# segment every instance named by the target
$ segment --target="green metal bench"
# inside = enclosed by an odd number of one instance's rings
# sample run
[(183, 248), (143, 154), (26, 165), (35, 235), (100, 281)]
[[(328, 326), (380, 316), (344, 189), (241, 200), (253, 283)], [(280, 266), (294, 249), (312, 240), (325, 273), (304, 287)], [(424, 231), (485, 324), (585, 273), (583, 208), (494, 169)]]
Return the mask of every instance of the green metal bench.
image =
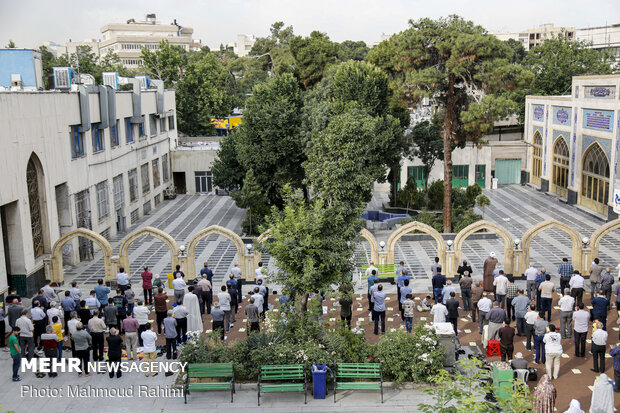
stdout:
[[(187, 401), (187, 395), (192, 391), (226, 391), (230, 390), (231, 394), (231, 404), (233, 401), (233, 394), (235, 393), (234, 376), (234, 368), (233, 363), (196, 363), (189, 364), (185, 382), (185, 390), (184, 395), (186, 405)], [(214, 378), (229, 379), (228, 381), (206, 382), (202, 382), (190, 381), (193, 379), (199, 379), (202, 378)]]
[[(381, 403), (383, 403), (383, 388), (382, 363), (337, 363), (334, 376), (334, 404), (336, 401), (336, 390), (379, 390), (381, 393)], [(359, 379), (374, 379), (377, 381), (349, 381)]]
[[(258, 406), (260, 406), (260, 401), (261, 393), (284, 392), (304, 392), (304, 403), (307, 404), (307, 396), (306, 387), (307, 381), (305, 368), (303, 364), (296, 364), (292, 365), (273, 365), (261, 366), (261, 370), (258, 379)], [(272, 382), (278, 383), (265, 383), (265, 381)]]

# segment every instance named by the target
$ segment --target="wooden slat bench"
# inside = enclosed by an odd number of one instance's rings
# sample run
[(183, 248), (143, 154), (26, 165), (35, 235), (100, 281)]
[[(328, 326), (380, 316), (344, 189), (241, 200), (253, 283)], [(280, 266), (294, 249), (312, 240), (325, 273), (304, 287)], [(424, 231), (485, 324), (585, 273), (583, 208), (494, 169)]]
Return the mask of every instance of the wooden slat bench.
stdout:
[[(234, 376), (234, 368), (233, 363), (196, 363), (192, 364), (188, 364), (188, 369), (186, 377), (184, 397), (187, 404), (187, 395), (192, 391), (226, 391), (230, 390), (231, 394), (231, 404), (233, 401), (233, 394), (235, 393)], [(190, 381), (193, 379), (199, 379), (202, 378), (215, 378), (228, 379), (227, 381), (207, 382), (202, 382)]]
[[(383, 388), (382, 363), (337, 363), (334, 378), (334, 402), (336, 402), (336, 390), (379, 390), (381, 393), (381, 403), (383, 403)], [(373, 379), (377, 381), (349, 381), (358, 379)]]
[[(307, 396), (306, 387), (307, 381), (305, 368), (303, 364), (296, 364), (292, 365), (271, 365), (261, 366), (261, 370), (258, 379), (258, 406), (260, 406), (260, 401), (261, 393), (282, 392), (304, 392), (304, 403), (307, 403)], [(265, 383), (266, 380), (271, 383)]]

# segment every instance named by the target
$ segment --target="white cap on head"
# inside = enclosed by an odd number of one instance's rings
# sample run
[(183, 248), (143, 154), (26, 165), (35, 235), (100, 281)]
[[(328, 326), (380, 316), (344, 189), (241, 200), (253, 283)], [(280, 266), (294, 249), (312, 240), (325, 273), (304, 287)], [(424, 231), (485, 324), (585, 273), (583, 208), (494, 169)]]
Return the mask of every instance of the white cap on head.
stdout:
[(520, 352), (519, 352), (515, 354), (515, 359), (522, 359), (523, 357), (522, 353)]
[(494, 258), (496, 254), (494, 253), (496, 252), (490, 252), (489, 256), (493, 258)]
[(154, 277), (155, 279), (159, 279), (160, 277), (160, 275), (159, 274), (155, 274)]

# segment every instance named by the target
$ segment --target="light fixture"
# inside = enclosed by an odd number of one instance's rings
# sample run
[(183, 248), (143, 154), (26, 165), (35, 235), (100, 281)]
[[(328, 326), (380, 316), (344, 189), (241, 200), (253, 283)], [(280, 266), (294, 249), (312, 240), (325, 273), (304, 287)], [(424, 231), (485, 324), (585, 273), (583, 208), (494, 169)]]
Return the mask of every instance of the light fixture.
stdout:
[(583, 246), (585, 249), (588, 245), (590, 241), (588, 237), (583, 237), (582, 240)]
[(453, 242), (452, 240), (448, 240), (447, 239), (446, 244), (449, 250), (450, 248), (451, 250), (452, 244), (453, 246)]
[(252, 253), (253, 247), (253, 245), (251, 244), (246, 244), (246, 247), (249, 253)]
[(521, 239), (517, 238), (514, 241), (514, 246), (515, 250), (518, 250), (519, 248), (520, 243), (521, 245)]
[(380, 247), (383, 252), (383, 248), (384, 249), (386, 244), (385, 243), (384, 241), (380, 241), (379, 244)]
[(186, 248), (185, 245), (180, 245), (179, 248), (180, 254), (182, 257), (185, 256), (185, 252)]

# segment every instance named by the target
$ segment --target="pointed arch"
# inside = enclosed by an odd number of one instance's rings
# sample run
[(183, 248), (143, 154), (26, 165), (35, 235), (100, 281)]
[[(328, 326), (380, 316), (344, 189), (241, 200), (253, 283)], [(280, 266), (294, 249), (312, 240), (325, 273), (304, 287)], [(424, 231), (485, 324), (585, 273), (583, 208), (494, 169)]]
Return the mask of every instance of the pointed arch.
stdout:
[(113, 275), (113, 271), (111, 263), (112, 248), (109, 242), (99, 234), (91, 230), (84, 228), (78, 228), (64, 235), (55, 242), (51, 250), (51, 258), (49, 279), (53, 282), (60, 284), (64, 282), (62, 248), (68, 242), (77, 237), (83, 237), (97, 244), (100, 248), (103, 254), (104, 263), (105, 279), (110, 280)]
[(523, 265), (529, 263), (530, 255), (530, 247), (532, 239), (544, 231), (554, 228), (564, 232), (571, 238), (572, 244), (572, 264), (574, 268), (583, 271), (582, 264), (582, 247), (581, 236), (575, 229), (564, 223), (553, 219), (549, 220), (543, 221), (529, 229), (524, 233), (522, 241), (522, 249), (524, 254)]
[(541, 184), (542, 171), (543, 159), (543, 140), (540, 131), (536, 130), (533, 137), (532, 156), (532, 165), (531, 182), (539, 187)]
[(453, 264), (453, 268), (458, 268), (458, 265), (462, 258), (462, 250), (464, 242), (470, 235), (481, 230), (486, 230), (494, 233), (501, 237), (504, 242), (504, 269), (507, 274), (513, 274), (514, 269), (513, 248), (513, 239), (506, 229), (491, 222), (485, 220), (481, 220), (471, 224), (460, 231), (456, 236), (454, 241), (455, 259)]
[(562, 135), (559, 135), (556, 140), (553, 146), (553, 163), (551, 187), (552, 191), (565, 198), (567, 197), (568, 191), (568, 181), (570, 158), (570, 153), (568, 143)]
[(245, 253), (245, 246), (241, 237), (229, 229), (216, 225), (212, 225), (200, 231), (191, 238), (187, 247), (187, 256), (188, 268), (185, 269), (190, 280), (196, 277), (195, 254), (195, 250), (198, 243), (203, 239), (210, 235), (215, 234), (225, 237), (233, 243), (237, 249), (238, 263), (243, 272), (246, 266)]
[(600, 244), (602, 238), (611, 232), (617, 229), (620, 229), (620, 219), (616, 219), (605, 224), (595, 230), (592, 234), (590, 238), (590, 244), (592, 251), (592, 257), (598, 257)]
[(397, 241), (408, 233), (418, 230), (431, 236), (437, 244), (437, 255), (440, 259), (440, 263), (444, 264), (445, 260), (445, 254), (446, 248), (444, 239), (440, 233), (432, 227), (417, 221), (412, 221), (400, 227), (391, 234), (387, 242), (387, 263), (390, 264), (394, 263), (394, 252)]
[(47, 197), (43, 166), (39, 158), (33, 151), (26, 165), (26, 186), (28, 193), (28, 200), (30, 216), (32, 241), (34, 258), (50, 252), (50, 242), (49, 225), (47, 209)]
[(591, 209), (604, 215), (607, 215), (609, 195), (610, 177), (610, 163), (607, 155), (599, 142), (595, 141), (587, 147), (583, 154), (582, 163), (581, 192), (580, 200), (583, 205)]
[(131, 274), (130, 270), (129, 253), (129, 246), (137, 240), (145, 236), (150, 236), (159, 239), (167, 245), (170, 251), (171, 259), (171, 272), (173, 271), (178, 262), (179, 249), (177, 243), (170, 235), (165, 232), (153, 227), (148, 226), (137, 230), (127, 235), (120, 244), (119, 251), (119, 266), (124, 268), (127, 273)]

